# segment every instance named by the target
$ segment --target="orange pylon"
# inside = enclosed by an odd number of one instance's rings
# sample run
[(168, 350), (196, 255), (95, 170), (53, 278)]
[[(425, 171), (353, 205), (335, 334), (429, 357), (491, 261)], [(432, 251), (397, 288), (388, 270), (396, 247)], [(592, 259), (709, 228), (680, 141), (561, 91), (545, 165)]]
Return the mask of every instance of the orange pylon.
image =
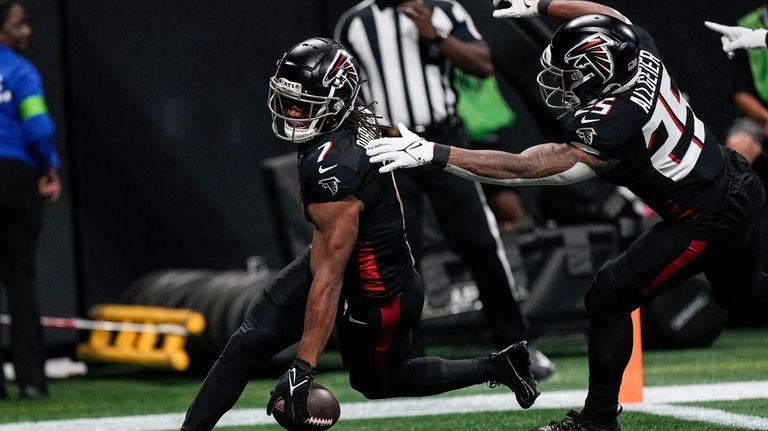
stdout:
[(639, 308), (632, 312), (633, 334), (633, 348), (630, 360), (624, 372), (619, 395), (619, 404), (633, 404), (642, 403), (643, 399), (643, 376), (642, 347), (640, 310)]

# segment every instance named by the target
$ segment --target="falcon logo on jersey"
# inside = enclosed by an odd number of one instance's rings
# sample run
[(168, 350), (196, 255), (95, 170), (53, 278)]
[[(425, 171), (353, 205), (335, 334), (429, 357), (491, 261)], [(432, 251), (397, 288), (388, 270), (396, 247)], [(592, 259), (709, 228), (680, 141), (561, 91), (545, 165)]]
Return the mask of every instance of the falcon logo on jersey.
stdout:
[(357, 86), (359, 78), (357, 70), (351, 60), (351, 56), (344, 50), (337, 50), (336, 56), (332, 64), (326, 72), (323, 79), (323, 86), (331, 86), (335, 88), (340, 88), (347, 85), (351, 88), (355, 88)]
[(581, 70), (591, 68), (601, 78), (603, 82), (607, 82), (614, 75), (614, 62), (608, 47), (617, 45), (617, 42), (605, 35), (600, 33), (596, 33), (586, 38), (580, 43), (566, 53), (564, 60), (568, 63), (573, 64), (576, 68)]
[(591, 146), (593, 141), (593, 137), (598, 134), (596, 132), (593, 128), (580, 128), (575, 131), (581, 140), (587, 145)]
[(340, 180), (334, 176), (334, 177), (325, 178), (318, 181), (318, 184), (322, 187), (330, 191), (331, 195), (333, 196), (338, 193), (339, 189)]

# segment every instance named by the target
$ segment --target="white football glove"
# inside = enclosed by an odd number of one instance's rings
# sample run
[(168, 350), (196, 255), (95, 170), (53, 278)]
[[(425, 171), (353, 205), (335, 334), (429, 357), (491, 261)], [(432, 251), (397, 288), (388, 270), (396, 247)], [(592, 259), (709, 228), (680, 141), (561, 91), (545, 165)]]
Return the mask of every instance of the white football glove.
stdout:
[(502, 1), (506, 1), (510, 3), (509, 7), (494, 10), (492, 15), (496, 18), (516, 18), (536, 16), (539, 15), (538, 10), (538, 6), (539, 0), (493, 0), (493, 5), (496, 9)]
[(705, 26), (710, 29), (721, 34), (722, 46), (723, 51), (727, 52), (729, 59), (734, 56), (733, 50), (740, 49), (766, 48), (766, 33), (768, 33), (767, 29), (753, 29), (737, 26), (727, 26), (719, 24), (713, 22), (705, 21)]
[(424, 139), (412, 132), (402, 123), (398, 123), (398, 128), (402, 137), (374, 139), (368, 143), (366, 153), (369, 157), (370, 163), (390, 162), (379, 168), (379, 173), (387, 173), (400, 168), (412, 168), (428, 164), (432, 161), (434, 152), (434, 143)]

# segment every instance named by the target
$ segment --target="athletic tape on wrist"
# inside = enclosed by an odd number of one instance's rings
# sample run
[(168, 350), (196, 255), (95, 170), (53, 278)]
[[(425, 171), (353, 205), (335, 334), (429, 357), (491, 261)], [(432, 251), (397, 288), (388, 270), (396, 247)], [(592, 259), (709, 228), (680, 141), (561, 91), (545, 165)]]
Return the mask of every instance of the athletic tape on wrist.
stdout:
[(547, 12), (549, 7), (553, 0), (541, 0), (538, 2), (537, 9), (538, 13), (543, 16), (547, 15)]
[(444, 168), (447, 166), (450, 154), (450, 146), (436, 143), (434, 146), (433, 153), (432, 163)]

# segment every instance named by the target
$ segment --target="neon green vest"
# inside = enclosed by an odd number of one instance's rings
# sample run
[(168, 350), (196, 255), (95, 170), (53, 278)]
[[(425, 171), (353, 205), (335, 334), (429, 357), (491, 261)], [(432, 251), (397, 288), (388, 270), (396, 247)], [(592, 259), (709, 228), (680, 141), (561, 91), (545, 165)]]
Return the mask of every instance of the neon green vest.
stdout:
[[(758, 94), (763, 101), (768, 103), (768, 50), (762, 49), (750, 49), (748, 53), (751, 71), (753, 76), (754, 84)], [(753, 29), (758, 29), (763, 28), (763, 18), (765, 11), (765, 7), (760, 7), (742, 18), (738, 21), (738, 25)]]
[(454, 69), (454, 87), (457, 91), (458, 99), (456, 106), (458, 116), (463, 120), (469, 139), (475, 141), (483, 139), (490, 134), (506, 127), (512, 126), (516, 119), (516, 114), (510, 108), (502, 96), (496, 80), (493, 76), (484, 79), (465, 74), (460, 69)]

